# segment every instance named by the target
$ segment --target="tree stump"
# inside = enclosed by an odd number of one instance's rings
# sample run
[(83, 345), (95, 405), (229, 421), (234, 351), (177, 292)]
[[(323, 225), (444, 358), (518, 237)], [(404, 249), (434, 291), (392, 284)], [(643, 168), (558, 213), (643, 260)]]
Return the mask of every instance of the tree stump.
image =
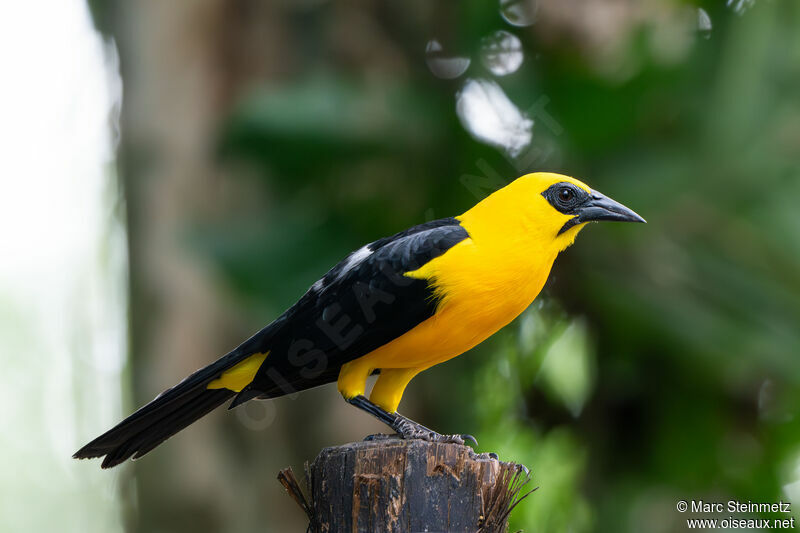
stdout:
[(394, 437), (381, 438), (323, 449), (313, 462), (305, 465), (307, 490), (310, 498), (306, 498), (289, 467), (277, 477), (310, 518), (309, 531), (317, 533), (396, 532), (400, 533), (433, 532), (449, 533), (502, 532), (507, 531), (507, 519), (514, 506), (532, 490), (522, 495), (521, 491), (530, 478), (527, 468), (518, 464), (499, 461), (494, 454), (475, 454), (470, 447), (456, 444), (431, 443), (419, 440), (404, 440)]

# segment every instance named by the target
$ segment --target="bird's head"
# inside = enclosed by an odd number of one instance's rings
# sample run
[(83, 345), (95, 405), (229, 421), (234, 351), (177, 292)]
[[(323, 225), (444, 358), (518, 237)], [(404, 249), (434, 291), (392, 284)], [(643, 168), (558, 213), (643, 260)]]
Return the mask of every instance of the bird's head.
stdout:
[(602, 221), (615, 221), (645, 223), (644, 219), (632, 210), (612, 199), (592, 189), (582, 182), (573, 178), (557, 174), (545, 173), (537, 173), (524, 176), (518, 180), (528, 181), (538, 195), (535, 200), (538, 205), (535, 211), (541, 213), (541, 224), (549, 229), (553, 234), (558, 247), (562, 250), (569, 246), (583, 227), (589, 222)]
[(579, 180), (559, 174), (542, 172), (524, 175), (488, 197), (462, 216), (469, 219), (473, 213), (481, 213), (481, 220), (493, 218), (508, 228), (518, 222), (523, 224), (524, 238), (537, 242), (539, 246), (557, 252), (562, 251), (574, 242), (576, 236), (587, 223), (597, 221), (646, 222), (643, 218), (627, 207), (594, 190)]

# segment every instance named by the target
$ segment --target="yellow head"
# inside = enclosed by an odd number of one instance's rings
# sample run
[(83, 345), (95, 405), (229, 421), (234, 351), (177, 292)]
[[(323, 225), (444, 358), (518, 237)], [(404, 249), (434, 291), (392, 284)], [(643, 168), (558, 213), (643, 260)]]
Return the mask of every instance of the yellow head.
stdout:
[(639, 215), (621, 204), (592, 189), (579, 180), (555, 173), (533, 173), (521, 177), (491, 195), (458, 218), (465, 224), (473, 239), (481, 239), (483, 234), (490, 239), (496, 239), (499, 232), (505, 233), (505, 238), (524, 241), (528, 248), (532, 245), (545, 252), (559, 252), (573, 243), (576, 236), (587, 223), (600, 220), (634, 222), (646, 222)]

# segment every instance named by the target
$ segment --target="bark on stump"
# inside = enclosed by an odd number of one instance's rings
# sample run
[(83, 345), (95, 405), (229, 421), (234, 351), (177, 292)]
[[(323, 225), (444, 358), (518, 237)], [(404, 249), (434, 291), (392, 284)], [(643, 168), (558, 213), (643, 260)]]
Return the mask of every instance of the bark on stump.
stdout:
[(490, 454), (475, 454), (470, 447), (456, 444), (431, 443), (419, 440), (406, 440), (390, 437), (324, 449), (311, 464), (305, 464), (308, 500), (296, 481), (290, 467), (280, 472), (278, 478), (290, 494), (310, 517), (309, 531), (317, 533), (362, 532), (439, 532), (445, 533), (505, 532), (510, 510), (531, 491), (524, 491), (529, 475), (526, 467), (514, 463), (502, 462)]

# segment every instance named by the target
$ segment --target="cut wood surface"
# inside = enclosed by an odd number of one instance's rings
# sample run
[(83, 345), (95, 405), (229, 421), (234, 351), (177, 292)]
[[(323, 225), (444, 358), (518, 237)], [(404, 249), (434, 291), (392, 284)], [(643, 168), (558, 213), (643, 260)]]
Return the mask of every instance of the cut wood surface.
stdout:
[(306, 491), (301, 489), (289, 468), (279, 473), (279, 480), (309, 516), (309, 531), (322, 533), (357, 532), (432, 532), (451, 533), (506, 532), (508, 515), (515, 505), (530, 492), (525, 486), (529, 480), (528, 470), (524, 466), (509, 462), (501, 462), (492, 454), (476, 454), (469, 446), (383, 437), (373, 440), (353, 443), (324, 449), (311, 464), (306, 463)]

